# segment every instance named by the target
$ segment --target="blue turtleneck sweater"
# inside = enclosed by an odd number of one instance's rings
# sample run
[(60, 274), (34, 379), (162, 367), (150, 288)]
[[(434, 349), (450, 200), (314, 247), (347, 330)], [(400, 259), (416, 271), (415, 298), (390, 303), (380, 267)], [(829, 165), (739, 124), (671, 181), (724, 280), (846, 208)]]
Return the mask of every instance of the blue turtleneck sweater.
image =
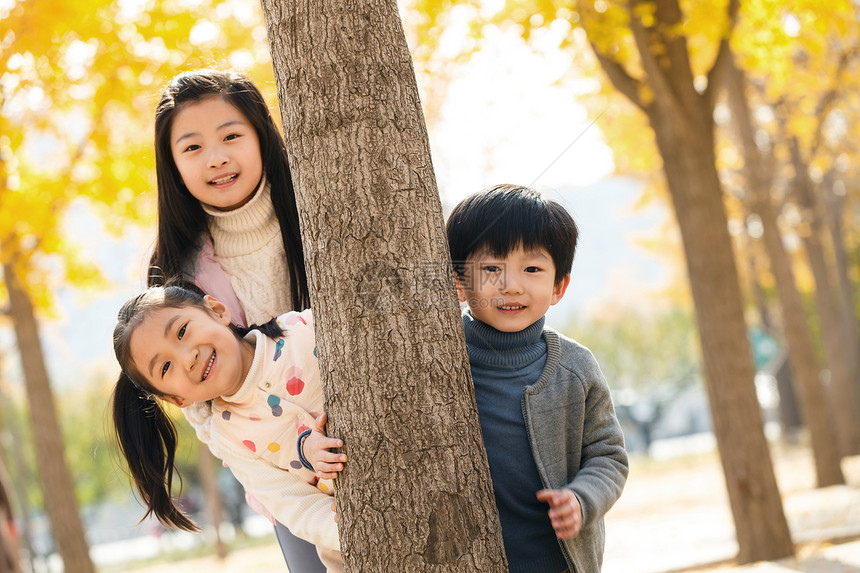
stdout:
[(480, 422), (500, 518), (505, 549), (511, 573), (558, 573), (568, 568), (548, 515), (549, 504), (538, 501), (535, 495), (543, 486), (534, 461), (523, 416), (522, 397), (524, 388), (537, 382), (544, 368), (547, 357), (547, 346), (543, 337), (544, 317), (521, 332), (509, 333), (501, 332), (473, 318), (469, 313), (464, 313), (463, 320)]

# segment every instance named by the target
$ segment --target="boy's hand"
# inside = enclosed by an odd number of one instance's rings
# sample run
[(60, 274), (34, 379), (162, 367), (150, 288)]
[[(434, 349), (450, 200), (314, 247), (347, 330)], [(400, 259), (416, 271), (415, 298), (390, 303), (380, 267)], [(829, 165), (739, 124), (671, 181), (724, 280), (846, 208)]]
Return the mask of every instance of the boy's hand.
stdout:
[(343, 470), (343, 462), (347, 462), (347, 456), (343, 454), (330, 452), (329, 449), (343, 447), (343, 442), (339, 439), (327, 437), (325, 430), (327, 416), (323, 414), (317, 418), (311, 433), (304, 440), (302, 446), (302, 453), (307, 461), (313, 466), (317, 476), (321, 479), (335, 479), (339, 471)]
[(582, 512), (580, 503), (574, 493), (568, 489), (544, 489), (537, 492), (537, 499), (549, 503), (550, 508), (548, 513), (553, 527), (559, 539), (569, 539), (578, 535), (582, 526)]

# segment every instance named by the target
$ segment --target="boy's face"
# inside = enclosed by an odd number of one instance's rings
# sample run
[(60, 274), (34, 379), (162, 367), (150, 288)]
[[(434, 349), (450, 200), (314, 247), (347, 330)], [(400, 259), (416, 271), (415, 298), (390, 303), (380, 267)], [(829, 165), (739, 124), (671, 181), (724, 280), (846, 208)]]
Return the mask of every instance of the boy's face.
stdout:
[(504, 257), (496, 257), (485, 251), (474, 252), (467, 258), (463, 276), (457, 278), (457, 288), (460, 301), (467, 303), (474, 318), (502, 332), (517, 332), (523, 330), (543, 317), (549, 308), (561, 299), (570, 281), (570, 276), (566, 275), (562, 281), (555, 283), (556, 267), (550, 255), (544, 248), (528, 251), (519, 246)]

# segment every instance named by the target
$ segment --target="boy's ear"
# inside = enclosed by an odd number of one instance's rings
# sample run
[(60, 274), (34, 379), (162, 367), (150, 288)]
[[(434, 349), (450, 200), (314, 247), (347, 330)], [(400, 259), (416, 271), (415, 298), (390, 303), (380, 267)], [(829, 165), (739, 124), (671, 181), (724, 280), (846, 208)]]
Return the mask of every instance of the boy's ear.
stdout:
[(204, 295), (204, 305), (217, 315), (221, 322), (225, 325), (230, 325), (230, 311), (222, 302), (209, 295)]
[(564, 295), (569, 285), (571, 278), (570, 274), (566, 274), (564, 278), (555, 285), (553, 291), (553, 295), (551, 301), (551, 305), (554, 305), (560, 301)]
[(458, 295), (459, 302), (466, 302), (466, 296), (462, 289), (459, 275), (455, 271), (455, 284)]

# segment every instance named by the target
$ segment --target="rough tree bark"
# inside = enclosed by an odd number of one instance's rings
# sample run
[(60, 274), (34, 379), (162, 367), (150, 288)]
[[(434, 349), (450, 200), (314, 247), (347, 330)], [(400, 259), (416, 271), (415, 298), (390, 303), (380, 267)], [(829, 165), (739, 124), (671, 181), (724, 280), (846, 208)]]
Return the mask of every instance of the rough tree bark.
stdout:
[(3, 275), (9, 298), (9, 311), (13, 324), (21, 359), (28, 401), (33, 435), (38, 460), (40, 481), (45, 500), (45, 508), (51, 524), (51, 530), (66, 571), (78, 573), (94, 573), (94, 567), (89, 554), (89, 549), (75, 496), (73, 479), (66, 460), (54, 399), (45, 363), (33, 306), (29, 296), (18, 276), (13, 262), (5, 262), (3, 266)]
[[(748, 186), (746, 204), (751, 211), (759, 215), (762, 225), (762, 237), (775, 281), (782, 314), (782, 321), (795, 388), (800, 401), (802, 415), (810, 434), (816, 470), (818, 487), (845, 483), (840, 466), (840, 450), (828, 408), (827, 393), (821, 382), (818, 362), (815, 353), (812, 334), (788, 254), (782, 240), (771, 195), (773, 178), (770, 158), (762, 156), (755, 142), (755, 132), (746, 92), (746, 81), (743, 71), (737, 68), (731, 56), (727, 59), (725, 82), (729, 102), (744, 158), (744, 170)], [(858, 433), (860, 429), (851, 416), (842, 429), (848, 432), (852, 423)]]
[[(738, 275), (715, 161), (713, 112), (714, 100), (729, 48), (728, 41), (738, 8), (737, 0), (729, 0), (727, 26), (715, 63), (707, 76), (708, 88), (701, 94), (695, 88), (685, 36), (674, 32), (682, 26), (682, 13), (677, 0), (656, 0), (645, 9), (644, 0), (627, 2), (630, 24), (644, 75), (636, 79), (619, 63), (592, 43), (597, 58), (613, 85), (645, 113), (655, 134), (682, 239), (698, 325), (711, 412), (736, 529), (739, 548), (738, 560), (742, 563), (791, 556), (794, 551), (774, 474), (754, 385), (754, 366), (746, 329)], [(577, 3), (587, 33), (589, 18), (599, 18), (588, 1)], [(640, 13), (652, 14), (650, 26), (640, 20)]]
[(443, 225), (442, 213), (411, 60), (394, 0), (303, 2), (262, 0), (299, 209), (329, 422), (329, 433), (343, 438), (350, 461), (338, 480), (337, 507), (344, 562), (348, 571), (507, 571), (479, 424)]

